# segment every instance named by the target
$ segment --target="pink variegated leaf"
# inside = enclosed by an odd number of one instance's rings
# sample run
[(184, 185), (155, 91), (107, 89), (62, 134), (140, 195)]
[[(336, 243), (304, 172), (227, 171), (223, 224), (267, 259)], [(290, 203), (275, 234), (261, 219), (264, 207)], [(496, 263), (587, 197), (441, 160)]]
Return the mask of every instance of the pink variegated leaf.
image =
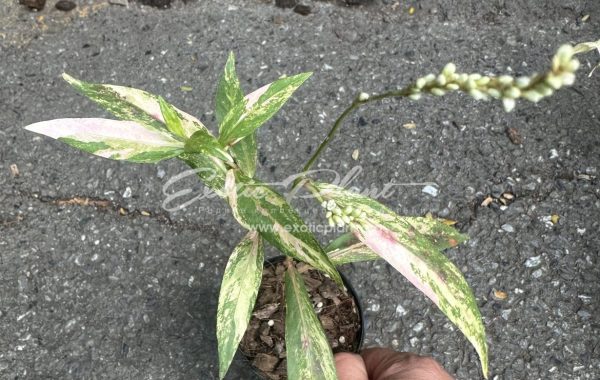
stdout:
[(424, 294), (434, 302), (440, 309), (464, 334), (479, 354), (483, 374), (487, 379), (488, 367), (488, 353), (485, 331), (477, 304), (472, 291), (459, 269), (447, 259), (441, 250), (455, 246), (465, 240), (466, 236), (439, 220), (431, 218), (409, 217), (399, 216), (382, 204), (368, 197), (328, 184), (311, 182), (309, 186), (318, 192), (325, 202), (329, 217), (338, 225), (348, 224), (360, 241), (395, 268)]
[(34, 123), (24, 128), (27, 130), (48, 136), (66, 143), (74, 147), (95, 155), (116, 160), (123, 160), (142, 163), (152, 163), (177, 156), (185, 150), (183, 142), (173, 139), (168, 133), (148, 128), (136, 122), (94, 118), (70, 118), (68, 119), (58, 119)]
[[(149, 128), (160, 130), (167, 130), (158, 97), (155, 95), (142, 90), (122, 86), (90, 83), (76, 79), (65, 73), (63, 77), (67, 82), (82, 94), (94, 101), (120, 119), (134, 121)], [(199, 130), (206, 130), (203, 124), (196, 118), (174, 107), (173, 107), (181, 120), (181, 126), (183, 130), (183, 135), (188, 138), (194, 133)]]
[(297, 75), (281, 78), (270, 84), (262, 87), (244, 98), (244, 102), (240, 103), (231, 109), (223, 119), (220, 126), (220, 132), (219, 141), (224, 145), (232, 145), (246, 136), (251, 134), (274, 115), (312, 73), (303, 73)]

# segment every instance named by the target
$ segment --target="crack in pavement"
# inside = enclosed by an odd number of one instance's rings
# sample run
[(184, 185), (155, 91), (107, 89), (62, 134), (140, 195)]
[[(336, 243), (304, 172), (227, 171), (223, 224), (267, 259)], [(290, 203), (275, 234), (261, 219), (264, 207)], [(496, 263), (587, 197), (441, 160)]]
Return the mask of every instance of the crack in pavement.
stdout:
[[(38, 193), (25, 191), (20, 189), (16, 189), (19, 195), (23, 197), (35, 200), (41, 203), (54, 205), (58, 207), (66, 207), (70, 206), (79, 207), (88, 207), (105, 212), (113, 212), (117, 214), (121, 217), (127, 217), (131, 219), (147, 218), (155, 221), (162, 225), (171, 227), (180, 231), (184, 230), (208, 232), (214, 232), (217, 228), (212, 225), (205, 225), (183, 222), (179, 222), (172, 220), (166, 212), (154, 212), (135, 209), (131, 210), (112, 200), (103, 198), (85, 196), (79, 195), (64, 197), (43, 196)], [(25, 219), (23, 216), (18, 216), (14, 220), (0, 221), (0, 225), (9, 227), (16, 224)]]

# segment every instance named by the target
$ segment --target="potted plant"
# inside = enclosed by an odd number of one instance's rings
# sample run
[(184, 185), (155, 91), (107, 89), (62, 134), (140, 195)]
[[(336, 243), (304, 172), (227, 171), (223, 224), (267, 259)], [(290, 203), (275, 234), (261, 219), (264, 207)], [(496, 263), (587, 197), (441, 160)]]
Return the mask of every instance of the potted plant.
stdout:
[[(564, 86), (573, 84), (579, 63), (573, 55), (599, 47), (598, 42), (558, 48), (548, 72), (528, 77), (494, 76), (458, 73), (454, 64), (447, 64), (440, 73), (426, 75), (404, 88), (376, 95), (360, 93), (342, 113), (292, 185), (291, 195), (302, 188), (308, 191), (321, 207), (324, 218), (332, 227), (345, 228), (347, 232), (324, 249), (309, 228), (285, 197), (255, 177), (257, 157), (256, 130), (273, 116), (294, 92), (312, 74), (306, 73), (281, 78), (245, 96), (236, 75), (234, 58), (231, 53), (217, 86), (216, 111), (219, 133), (216, 137), (196, 118), (166, 102), (163, 98), (141, 90), (119, 86), (87, 83), (64, 74), (63, 78), (77, 90), (105, 108), (120, 120), (92, 118), (60, 119), (30, 124), (26, 129), (52, 137), (84, 151), (106, 158), (142, 163), (152, 163), (176, 157), (195, 169), (203, 183), (228, 203), (235, 218), (248, 232), (231, 254), (224, 273), (218, 302), (217, 327), (220, 378), (224, 377), (252, 316), (263, 273), (264, 244), (268, 243), (284, 254), (282, 276), (285, 304), (285, 338), (288, 378), (293, 379), (336, 379), (336, 374), (331, 345), (326, 336), (306, 288), (304, 270), (317, 270), (345, 293), (345, 286), (336, 266), (345, 263), (383, 258), (433, 301), (469, 340), (479, 355), (483, 376), (488, 377), (488, 349), (483, 323), (474, 295), (460, 271), (441, 253), (445, 249), (459, 245), (467, 237), (441, 220), (430, 217), (400, 216), (377, 201), (334, 184), (319, 182), (309, 176), (310, 169), (341, 127), (346, 116), (363, 105), (386, 98), (406, 97), (415, 100), (426, 94), (441, 96), (449, 92), (462, 91), (479, 100), (500, 99), (507, 111), (511, 111), (519, 98), (536, 102)], [(308, 265), (303, 270), (296, 264)]]

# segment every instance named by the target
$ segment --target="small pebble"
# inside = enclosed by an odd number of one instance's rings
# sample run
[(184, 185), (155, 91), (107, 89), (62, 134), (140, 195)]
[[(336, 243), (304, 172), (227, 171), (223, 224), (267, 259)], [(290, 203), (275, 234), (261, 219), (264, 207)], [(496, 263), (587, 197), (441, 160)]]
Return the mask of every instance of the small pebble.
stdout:
[(301, 4), (299, 4), (295, 6), (293, 10), (294, 12), (304, 16), (309, 15), (311, 12), (311, 7), (307, 5)]
[(358, 160), (359, 156), (359, 151), (360, 150), (356, 149), (352, 152), (352, 157), (354, 161)]
[(370, 306), (370, 310), (374, 312), (378, 312), (380, 309), (380, 305), (378, 304), (373, 304)]
[(401, 317), (402, 316), (406, 315), (407, 313), (406, 309), (401, 305), (397, 305), (397, 306), (395, 310), (396, 315)]
[(9, 166), (12, 176), (14, 177), (18, 177), (20, 174), (18, 167), (16, 164), (12, 164)]
[(501, 316), (504, 320), (508, 320), (509, 317), (512, 311), (512, 309), (506, 309), (501, 312)]
[(508, 127), (505, 131), (508, 137), (512, 143), (516, 145), (520, 145), (523, 143), (523, 139), (519, 132), (517, 128), (512, 127)]
[(514, 195), (513, 194), (508, 192), (504, 192), (502, 195), (502, 197), (508, 200), (510, 200), (514, 199)]
[(272, 320), (270, 320), (267, 322), (268, 326), (272, 327), (274, 324), (274, 320), (270, 319)]
[(318, 302), (316, 306), (318, 308), (322, 308), (323, 306), (323, 302)]
[(422, 190), (422, 192), (432, 196), (432, 197), (436, 197), (437, 196), (439, 191), (438, 190), (436, 187), (430, 185), (426, 185)]
[(541, 256), (533, 256), (535, 257), (531, 257), (526, 260), (525, 265), (526, 267), (531, 268), (539, 266), (541, 263)]
[(73, 1), (67, 0), (60, 0), (55, 4), (56, 9), (67, 12), (73, 10), (75, 7), (76, 9), (76, 5)]
[(403, 128), (408, 129), (414, 129), (416, 128), (416, 124), (414, 122), (411, 122), (403, 124)]
[(45, 5), (46, 1), (47, 0), (20, 0), (20, 3), (30, 8), (30, 9), (39, 11), (43, 9)]
[(494, 289), (492, 293), (492, 296), (494, 299), (502, 301), (507, 299), (508, 298), (508, 294), (505, 292), (501, 290), (498, 290)]
[(493, 198), (491, 196), (487, 196), (483, 201), (481, 204), (481, 207), (486, 207), (492, 203), (493, 202)]
[(577, 313), (578, 316), (583, 319), (589, 319), (591, 317), (591, 313), (587, 311), (582, 309), (583, 310), (579, 310)]
[(503, 224), (500, 228), (506, 232), (510, 233), (514, 232), (514, 227), (512, 225), (508, 224)]
[(417, 333), (423, 330), (424, 326), (425, 325), (421, 322), (419, 322), (412, 327), (413, 331), (417, 332)]
[(542, 275), (542, 270), (540, 269), (537, 270), (532, 273), (532, 275), (535, 279), (536, 277), (536, 279), (541, 277)]
[(346, 342), (346, 338), (344, 336), (340, 336), (339, 339), (338, 339), (341, 344), (344, 344)]
[(123, 198), (130, 198), (132, 194), (132, 191), (130, 187), (126, 187), (126, 188), (122, 195)]

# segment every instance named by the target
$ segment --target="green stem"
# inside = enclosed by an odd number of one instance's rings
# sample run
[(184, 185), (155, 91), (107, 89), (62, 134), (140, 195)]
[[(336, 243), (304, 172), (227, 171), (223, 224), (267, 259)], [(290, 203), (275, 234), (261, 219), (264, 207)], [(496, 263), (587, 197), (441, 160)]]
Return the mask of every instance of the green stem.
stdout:
[(408, 87), (403, 89), (372, 96), (365, 100), (361, 100), (357, 97), (350, 106), (348, 106), (336, 120), (328, 134), (312, 156), (302, 169), (302, 175), (295, 180), (291, 191), (293, 192), (300, 184), (302, 179), (305, 178), (306, 174), (314, 164), (320, 155), (329, 144), (342, 125), (342, 123), (347, 116), (353, 111), (363, 105), (369, 103), (387, 98), (400, 97), (405, 97), (410, 95), (410, 87)]

